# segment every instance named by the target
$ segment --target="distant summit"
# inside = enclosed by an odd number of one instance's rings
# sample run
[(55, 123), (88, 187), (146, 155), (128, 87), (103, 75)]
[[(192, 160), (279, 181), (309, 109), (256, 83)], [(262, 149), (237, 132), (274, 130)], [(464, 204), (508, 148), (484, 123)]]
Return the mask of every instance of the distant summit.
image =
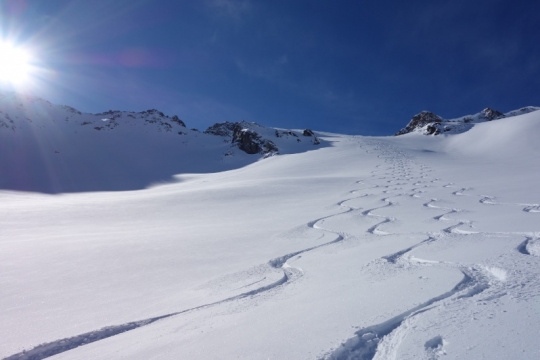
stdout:
[(400, 130), (395, 136), (406, 134), (416, 130), (417, 129), (424, 129), (425, 127), (426, 134), (433, 134), (436, 130), (435, 125), (443, 122), (443, 119), (437, 115), (431, 112), (427, 111), (423, 111), (413, 117), (406, 127)]
[(480, 112), (479, 116), (480, 118), (484, 118), (485, 120), (489, 121), (506, 117), (504, 114), (496, 110), (490, 108), (486, 108)]
[(505, 114), (499, 111), (490, 108), (486, 108), (477, 114), (465, 116), (459, 118), (446, 120), (439, 116), (429, 111), (423, 111), (415, 115), (408, 124), (393, 136), (397, 136), (415, 132), (427, 135), (437, 135), (445, 133), (451, 134), (460, 133), (467, 131), (475, 125), (473, 124), (489, 121), (516, 116), (540, 110), (540, 107), (535, 107), (529, 106), (517, 110), (511, 111)]

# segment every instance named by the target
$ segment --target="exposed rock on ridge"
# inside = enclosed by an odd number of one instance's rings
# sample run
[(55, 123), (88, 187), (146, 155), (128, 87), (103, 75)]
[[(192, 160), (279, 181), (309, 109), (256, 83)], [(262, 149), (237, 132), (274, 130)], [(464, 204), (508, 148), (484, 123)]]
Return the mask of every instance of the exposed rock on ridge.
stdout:
[[(296, 132), (292, 130), (284, 130), (268, 128), (255, 123), (242, 121), (234, 123), (232, 122), (216, 123), (205, 130), (204, 133), (224, 137), (224, 141), (229, 142), (235, 147), (249, 154), (260, 154), (265, 156), (265, 157), (278, 154), (280, 150), (276, 140), (281, 144), (295, 144), (302, 143), (300, 135), (312, 137), (312, 140), (305, 139), (304, 142), (309, 141), (314, 145), (319, 145), (320, 141), (311, 130), (307, 129), (302, 132)], [(269, 139), (275, 137), (274, 141)]]
[(490, 108), (486, 108), (480, 113), (481, 115), (480, 116), (485, 118), (488, 122), (489, 121), (506, 117), (504, 114), (496, 110)]
[(416, 129), (422, 128), (426, 126), (431, 126), (434, 130), (429, 130), (432, 134), (435, 130), (433, 125), (441, 123), (443, 119), (437, 115), (431, 112), (427, 111), (423, 111), (413, 117), (406, 127), (402, 129), (394, 135), (396, 136), (412, 132)]
[(520, 115), (539, 110), (540, 108), (529, 106), (517, 110), (511, 111), (505, 114), (499, 111), (490, 108), (486, 108), (477, 114), (465, 116), (459, 118), (447, 120), (429, 111), (423, 111), (413, 117), (406, 127), (394, 134), (394, 136), (402, 135), (413, 132), (418, 132), (427, 135), (438, 135), (442, 133), (447, 133), (452, 134), (465, 132), (474, 126), (474, 124), (489, 121)]
[(233, 131), (232, 143), (237, 144), (238, 148), (244, 151), (249, 154), (257, 154), (257, 153), (266, 155), (272, 153), (277, 153), (279, 149), (277, 147), (272, 141), (262, 138), (259, 134), (252, 130), (244, 128), (239, 124), (236, 124)]
[(0, 90), (0, 175), (0, 190), (34, 191), (47, 193), (130, 190), (142, 189), (157, 183), (175, 181), (174, 175), (188, 173), (204, 173), (236, 169), (275, 154), (297, 154), (316, 149), (314, 136), (304, 137), (301, 130), (278, 129), (246, 122), (214, 124), (205, 134), (194, 129), (185, 128), (185, 124), (178, 116), (168, 115), (155, 109), (137, 112), (130, 111), (109, 110), (98, 114), (81, 112), (73, 107), (53, 104), (37, 97)]
[(223, 136), (232, 137), (236, 123), (229, 122), (226, 122), (222, 123), (217, 123), (211, 126), (203, 132), (206, 134), (210, 134), (219, 136)]
[[(223, 137), (223, 142), (231, 144), (224, 156), (234, 155), (235, 148), (249, 154), (259, 154), (266, 157), (281, 152), (287, 153), (296, 152), (300, 150), (307, 151), (310, 145), (317, 145), (321, 143), (313, 131), (307, 129), (303, 131), (270, 128), (246, 121), (217, 123), (211, 126), (202, 134), (196, 129), (188, 130), (184, 122), (177, 115), (169, 116), (156, 109), (152, 109), (139, 112), (112, 110), (94, 114), (88, 113), (83, 113), (72, 107), (63, 105), (54, 105), (45, 100), (35, 97), (12, 93), (0, 92), (0, 131), (9, 130), (17, 134), (27, 132), (33, 132), (32, 127), (48, 127), (52, 132), (63, 131), (68, 128), (70, 133), (77, 134), (92, 134), (108, 132), (138, 134), (167, 133), (167, 136), (182, 135), (178, 141), (185, 145), (189, 141), (195, 141), (204, 147), (204, 143), (208, 140), (212, 142), (218, 141), (214, 136)], [(204, 135), (213, 135), (210, 140)], [(32, 121), (39, 118), (39, 122)]]

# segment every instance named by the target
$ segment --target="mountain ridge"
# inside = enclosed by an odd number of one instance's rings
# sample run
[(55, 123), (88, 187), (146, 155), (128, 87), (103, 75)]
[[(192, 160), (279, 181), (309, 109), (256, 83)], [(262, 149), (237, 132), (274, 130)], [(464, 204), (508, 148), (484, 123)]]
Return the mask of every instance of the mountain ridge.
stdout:
[[(291, 154), (313, 150), (330, 144), (323, 144), (311, 130), (278, 129), (244, 121), (229, 123), (218, 123), (203, 132), (187, 128), (185, 122), (176, 115), (169, 116), (156, 109), (152, 109), (139, 112), (112, 110), (94, 114), (82, 112), (70, 106), (53, 104), (41, 98), (13, 93), (0, 93), (0, 170), (4, 175), (0, 180), (0, 189), (35, 191), (51, 193), (70, 191), (129, 190), (144, 188), (154, 183), (170, 181), (176, 173), (204, 173), (234, 169), (278, 154)], [(211, 130), (221, 128), (221, 133)], [(307, 131), (309, 136), (302, 135)]]
[(480, 112), (472, 115), (468, 115), (451, 119), (445, 119), (429, 111), (423, 111), (413, 116), (409, 123), (403, 128), (393, 135), (398, 136), (414, 132), (420, 133), (424, 135), (454, 134), (461, 133), (470, 130), (475, 124), (505, 118), (517, 116), (540, 110), (540, 107), (529, 106), (504, 113), (490, 108), (486, 108)]

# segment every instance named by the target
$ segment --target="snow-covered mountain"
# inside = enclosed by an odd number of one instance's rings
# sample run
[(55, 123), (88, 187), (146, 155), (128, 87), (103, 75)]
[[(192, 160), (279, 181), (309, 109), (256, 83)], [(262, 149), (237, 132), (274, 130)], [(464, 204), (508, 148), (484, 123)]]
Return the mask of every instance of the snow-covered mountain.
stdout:
[[(82, 188), (99, 178), (84, 168), (110, 171), (111, 178), (119, 177), (119, 189), (138, 188), (134, 191), (80, 192), (46, 194), (2, 188), (0, 196), (0, 358), (9, 359), (308, 359), (539, 359), (540, 304), (540, 111), (489, 121), (477, 121), (468, 131), (445, 136), (425, 136), (415, 131), (405, 136), (371, 137), (314, 132), (321, 144), (315, 147), (311, 132), (265, 128), (252, 124), (220, 123), (202, 133), (190, 131), (160, 113), (121, 115), (135, 125), (93, 130), (110, 123), (113, 115), (67, 115), (66, 110), (44, 111), (49, 105), (38, 103), (26, 121), (19, 112), (4, 107), (16, 128), (1, 128), (2, 164), (13, 164), (11, 168), (2, 167), (0, 177), (28, 181), (29, 174), (40, 179), (82, 183)], [(275, 144), (282, 156), (249, 155), (238, 147), (245, 135), (264, 150)], [(40, 168), (20, 170), (17, 159), (33, 159)], [(169, 178), (172, 173), (177, 181), (146, 187), (149, 179)]]
[(505, 114), (491, 108), (487, 108), (476, 114), (464, 116), (458, 118), (446, 120), (431, 112), (427, 111), (423, 111), (413, 117), (406, 127), (397, 132), (395, 136), (402, 135), (413, 132), (418, 132), (425, 135), (454, 134), (461, 133), (469, 130), (476, 124), (484, 122), (521, 115), (535, 111), (540, 110), (540, 107), (529, 106), (520, 109), (511, 111)]
[[(97, 114), (82, 113), (72, 107), (56, 105), (39, 98), (12, 93), (0, 93), (0, 174), (0, 189), (35, 191), (52, 193), (78, 191), (117, 190), (128, 190), (144, 188), (153, 183), (170, 181), (172, 176), (179, 173), (203, 173), (237, 168), (272, 155), (302, 152), (314, 149), (314, 145), (322, 146), (314, 133), (308, 131), (269, 128), (253, 123), (243, 122), (216, 124), (204, 132), (186, 128), (186, 124), (177, 116), (169, 116), (155, 109), (140, 112), (120, 111), (112, 110)], [(219, 128), (230, 129), (225, 132), (218, 132)]]

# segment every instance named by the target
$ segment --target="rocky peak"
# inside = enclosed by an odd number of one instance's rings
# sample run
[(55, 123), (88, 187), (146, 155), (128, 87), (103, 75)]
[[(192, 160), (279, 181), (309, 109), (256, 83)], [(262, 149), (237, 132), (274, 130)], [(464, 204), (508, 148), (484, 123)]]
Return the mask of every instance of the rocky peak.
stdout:
[(485, 108), (479, 115), (488, 121), (489, 121), (506, 117), (504, 114), (496, 110), (489, 108)]
[(202, 133), (209, 134), (220, 136), (223, 136), (232, 137), (235, 126), (238, 123), (227, 122), (223, 122), (225, 123), (217, 123), (211, 126)]
[(263, 138), (256, 132), (250, 129), (244, 128), (242, 123), (236, 123), (233, 128), (232, 143), (237, 144), (238, 148), (244, 151), (249, 154), (260, 154), (267, 155), (271, 153), (276, 153), (278, 150), (277, 146), (271, 141)]
[(427, 111), (423, 111), (418, 114), (415, 115), (411, 120), (410, 124), (413, 125), (424, 125), (428, 123), (435, 122), (442, 122), (443, 120), (441, 117), (431, 112)]
[[(443, 119), (437, 115), (431, 112), (427, 111), (423, 111), (413, 116), (409, 124), (394, 135), (396, 136), (401, 135), (412, 132), (416, 129), (422, 128), (427, 125), (432, 125), (443, 122)], [(436, 132), (436, 128), (432, 126), (430, 130), (432, 134)]]

